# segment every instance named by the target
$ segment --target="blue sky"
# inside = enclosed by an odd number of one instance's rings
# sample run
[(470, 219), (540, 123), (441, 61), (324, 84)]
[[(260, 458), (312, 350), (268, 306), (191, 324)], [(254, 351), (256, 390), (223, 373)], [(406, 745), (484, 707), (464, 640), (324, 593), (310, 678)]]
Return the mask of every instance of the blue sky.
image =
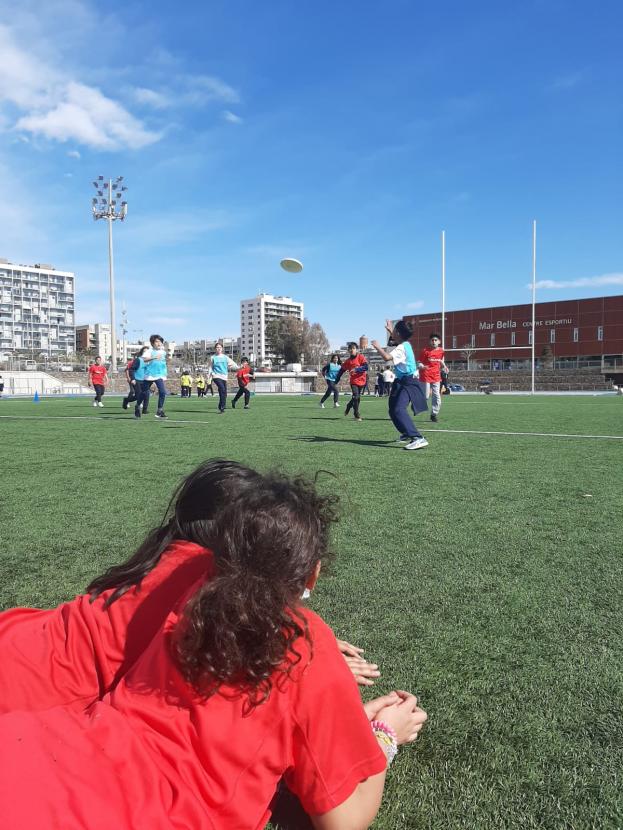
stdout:
[[(617, 294), (623, 290), (623, 61), (621, 54), (623, 6), (617, 1), (527, 0), (523, 3), (461, 2), (282, 0), (92, 3), (80, 0), (0, 2), (0, 169), (5, 193), (0, 205), (0, 255), (17, 262), (48, 262), (77, 274), (79, 323), (108, 320), (106, 226), (90, 219), (91, 182), (98, 174), (126, 176), (129, 206), (128, 222), (114, 226), (118, 306), (126, 305), (131, 333), (160, 331), (171, 340), (239, 333), (239, 301), (261, 290), (305, 301), (308, 319), (322, 323), (333, 345), (358, 336), (381, 337), (384, 317), (439, 309), (440, 232), (447, 233), (447, 297), (449, 309), (530, 301), (531, 219), (538, 219), (540, 300)], [(279, 260), (289, 254), (305, 261), (303, 274), (292, 277), (279, 269)]]

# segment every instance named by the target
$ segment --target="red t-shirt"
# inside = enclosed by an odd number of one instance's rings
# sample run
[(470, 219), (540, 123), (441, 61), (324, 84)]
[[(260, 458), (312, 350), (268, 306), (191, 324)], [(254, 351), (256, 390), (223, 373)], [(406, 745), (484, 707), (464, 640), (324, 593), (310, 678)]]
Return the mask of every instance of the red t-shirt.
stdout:
[[(0, 782), (0, 806), (4, 830), (31, 827), (88, 827), (92, 830), (148, 827), (152, 830), (169, 830), (172, 826), (206, 830), (258, 829), (266, 825), (269, 803), (282, 776), (310, 814), (321, 814), (339, 805), (350, 796), (359, 782), (386, 769), (385, 757), (371, 731), (353, 677), (337, 647), (333, 633), (311, 610), (304, 611), (313, 641), (313, 654), (304, 640), (294, 645), (303, 658), (288, 680), (274, 687), (267, 702), (247, 713), (244, 698), (227, 689), (203, 702), (180, 675), (170, 655), (170, 638), (186, 600), (206, 579), (202, 575), (172, 609), (157, 587), (142, 597), (143, 621), (133, 616), (112, 626), (110, 640), (123, 648), (135, 627), (141, 629), (142, 651), (124, 655), (127, 669), (112, 690), (83, 712), (66, 705), (40, 711), (11, 711), (0, 718)], [(88, 637), (81, 643), (75, 639), (70, 655), (80, 666), (92, 664), (99, 657)], [(156, 636), (142, 631), (144, 622), (170, 612)], [(33, 774), (39, 785), (32, 789)]]
[(90, 380), (93, 385), (106, 385), (107, 368), (103, 365), (92, 364), (88, 370)]
[(426, 347), (419, 353), (418, 362), (423, 363), (425, 368), (419, 370), (419, 381), (431, 383), (440, 382), (441, 378), (441, 367), (439, 362), (431, 362), (431, 358), (444, 361), (444, 350), (440, 347), (434, 349)]
[(362, 366), (367, 364), (367, 359), (360, 353), (354, 357), (350, 357), (342, 363), (342, 370), (350, 372), (350, 384), (363, 387), (367, 381), (367, 371), (359, 373), (356, 370)]
[(248, 367), (242, 367), (236, 372), (236, 376), (238, 380), (239, 385), (245, 387), (250, 383), (250, 377), (253, 373), (251, 368), (247, 366)]
[(75, 707), (80, 710), (107, 692), (118, 678), (133, 664), (162, 625), (168, 612), (197, 580), (212, 573), (212, 553), (192, 542), (179, 541), (171, 544), (163, 554), (159, 563), (143, 580), (140, 586), (131, 588), (109, 607), (104, 609), (105, 600), (113, 593), (112, 589), (104, 592), (92, 603), (88, 595), (82, 595), (53, 609), (16, 608), (0, 613), (0, 714), (15, 710), (39, 710), (61, 705)]

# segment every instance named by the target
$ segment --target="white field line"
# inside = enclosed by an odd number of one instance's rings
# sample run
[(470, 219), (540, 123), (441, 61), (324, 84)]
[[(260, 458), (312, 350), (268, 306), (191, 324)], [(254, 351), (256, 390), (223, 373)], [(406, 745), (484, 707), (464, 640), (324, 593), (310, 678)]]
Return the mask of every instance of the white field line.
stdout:
[[(421, 432), (436, 433), (511, 436), (590, 439), (623, 440), (623, 435), (605, 435), (583, 434), (528, 432), (481, 430), (441, 429), (423, 428)], [(109, 421), (113, 419), (98, 415), (89, 416), (85, 415), (77, 416), (69, 415), (65, 416), (7, 415), (0, 415), (0, 418), (14, 420), (76, 420), (99, 421)], [(167, 417), (166, 421), (170, 424), (180, 424), (197, 425), (214, 424), (213, 420), (208, 421), (196, 419), (192, 420), (178, 419)], [(114, 417), (114, 419), (128, 422), (135, 422), (134, 417), (125, 417), (120, 414)], [(155, 423), (156, 419), (152, 420), (147, 417), (148, 422)]]

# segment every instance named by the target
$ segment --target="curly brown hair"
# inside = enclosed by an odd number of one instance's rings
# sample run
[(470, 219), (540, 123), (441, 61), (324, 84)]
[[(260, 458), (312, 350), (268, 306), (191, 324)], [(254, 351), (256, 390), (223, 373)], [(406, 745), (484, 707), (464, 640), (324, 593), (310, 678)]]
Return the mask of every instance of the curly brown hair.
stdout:
[(218, 524), (220, 533), (214, 544), (216, 574), (187, 604), (173, 638), (173, 652), (182, 674), (202, 696), (209, 697), (225, 684), (246, 695), (250, 708), (267, 700), (277, 675), (287, 676), (303, 657), (294, 644), (303, 636), (312, 646), (305, 615), (301, 612), (300, 597), (319, 563), (329, 559), (329, 527), (337, 519), (336, 498), (321, 496), (312, 483), (300, 477), (292, 479), (278, 473), (262, 476), (256, 486), (248, 489), (243, 499), (224, 508)]

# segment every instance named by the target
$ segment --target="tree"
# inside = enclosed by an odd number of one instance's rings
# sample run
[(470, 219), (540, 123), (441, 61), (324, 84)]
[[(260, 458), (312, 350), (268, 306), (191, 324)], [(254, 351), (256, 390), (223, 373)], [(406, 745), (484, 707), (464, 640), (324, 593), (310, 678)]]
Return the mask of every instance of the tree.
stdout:
[(311, 324), (306, 320), (302, 320), (292, 317), (285, 317), (269, 322), (266, 327), (266, 340), (270, 351), (287, 363), (299, 363), (303, 355), (308, 364), (318, 364), (329, 349), (329, 342), (321, 325), (317, 323)]
[(304, 324), (303, 338), (304, 342), (303, 352), (307, 365), (319, 366), (322, 361), (329, 351), (330, 345), (327, 337), (321, 325), (318, 323), (309, 324), (305, 319)]
[(467, 370), (470, 371), (470, 360), (472, 356), (475, 352), (475, 348), (469, 343), (463, 347), (461, 352), (461, 356), (466, 359), (467, 363)]
[(294, 363), (298, 362), (303, 351), (303, 321), (293, 317), (284, 317), (269, 322), (266, 327), (266, 337), (268, 350), (274, 353), (276, 357), (281, 359), (287, 363)]

